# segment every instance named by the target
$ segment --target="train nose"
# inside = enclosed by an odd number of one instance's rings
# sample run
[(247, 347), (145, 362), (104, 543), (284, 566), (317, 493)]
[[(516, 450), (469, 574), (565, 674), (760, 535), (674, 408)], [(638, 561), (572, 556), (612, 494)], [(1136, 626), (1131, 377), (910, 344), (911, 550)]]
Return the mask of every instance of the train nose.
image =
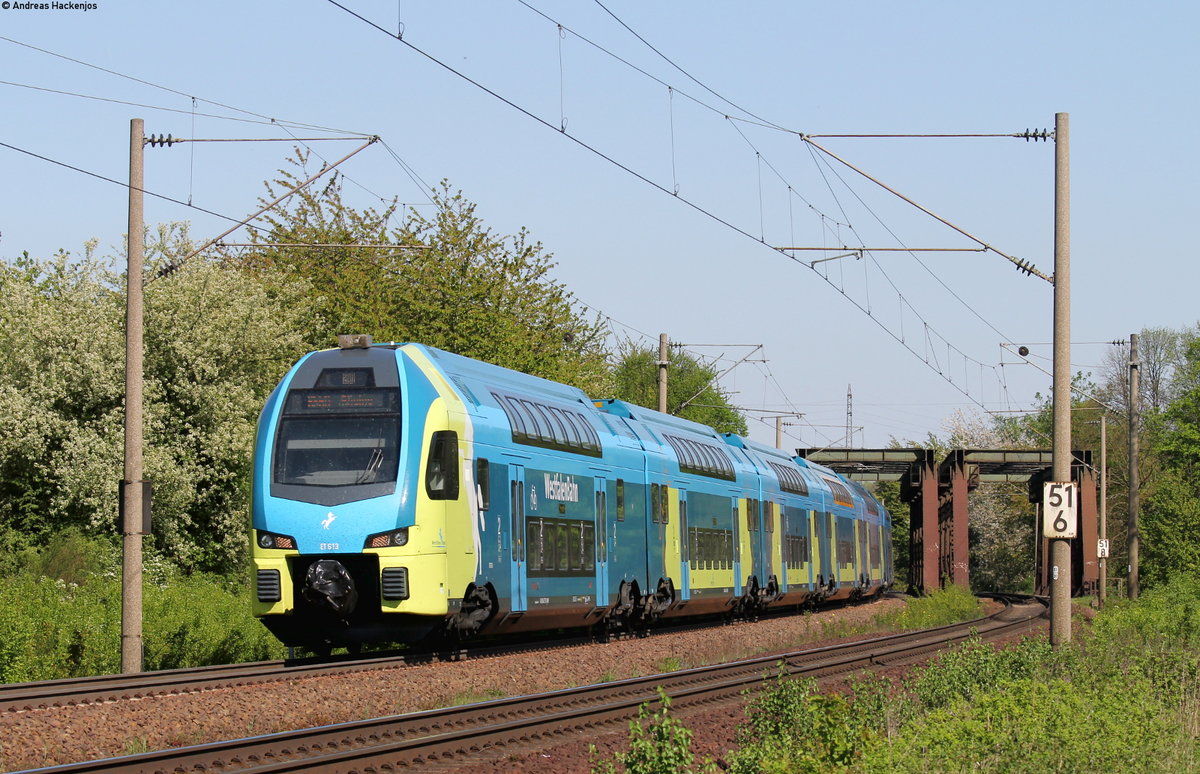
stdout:
[(312, 604), (325, 608), (342, 617), (349, 615), (355, 608), (358, 596), (353, 578), (339, 560), (323, 559), (312, 564), (307, 571), (303, 593), (304, 598)]

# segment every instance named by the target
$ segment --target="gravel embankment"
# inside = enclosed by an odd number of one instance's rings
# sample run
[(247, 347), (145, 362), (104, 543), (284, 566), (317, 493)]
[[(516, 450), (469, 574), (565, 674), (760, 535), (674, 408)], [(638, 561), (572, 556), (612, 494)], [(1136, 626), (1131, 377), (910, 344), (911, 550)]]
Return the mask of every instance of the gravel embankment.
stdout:
[[(88, 705), (8, 712), (0, 715), (0, 770), (19, 770), (426, 709), (458, 703), (558, 689), (811, 646), (839, 640), (880, 613), (904, 605), (901, 599), (885, 599), (868, 604), (779, 619), (583, 646), (557, 651), (553, 660), (545, 653), (521, 654), (456, 663), (435, 663), (377, 672), (299, 679), (276, 683)], [(587, 744), (594, 741), (605, 754), (621, 748), (627, 737), (622, 726), (609, 735), (536, 750), (508, 751), (498, 760), (475, 760), (467, 767), (473, 771), (536, 771), (540, 774), (588, 771)], [(697, 731), (693, 749), (701, 756), (717, 757), (732, 746), (734, 726), (742, 719), (742, 708), (735, 707), (686, 718), (687, 725)]]

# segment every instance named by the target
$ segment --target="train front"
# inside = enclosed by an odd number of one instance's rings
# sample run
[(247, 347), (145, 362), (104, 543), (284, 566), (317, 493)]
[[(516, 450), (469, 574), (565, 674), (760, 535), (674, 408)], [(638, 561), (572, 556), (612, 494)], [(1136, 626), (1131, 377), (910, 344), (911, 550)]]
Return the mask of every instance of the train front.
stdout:
[[(457, 464), (457, 449), (436, 448), (438, 440), (456, 435), (445, 425), (448, 413), (435, 411), (438, 393), (397, 347), (370, 347), (357, 336), (338, 349), (311, 353), (299, 362), (271, 395), (259, 420), (253, 476), (253, 559), (256, 581), (255, 615), (284, 643), (324, 653), (340, 645), (355, 650), (365, 642), (419, 640), (442, 623), (448, 610), (445, 528), (429, 499), (439, 497), (437, 480), (419, 481), (420, 461), (429, 456), (432, 480), (442, 459), (452, 470)], [(418, 527), (418, 511), (424, 506), (428, 515)]]

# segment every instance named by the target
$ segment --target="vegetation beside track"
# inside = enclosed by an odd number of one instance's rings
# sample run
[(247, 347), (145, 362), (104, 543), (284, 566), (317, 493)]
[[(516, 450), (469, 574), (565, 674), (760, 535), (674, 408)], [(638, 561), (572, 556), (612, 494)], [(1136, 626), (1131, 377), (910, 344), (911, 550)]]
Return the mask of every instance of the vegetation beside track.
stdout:
[[(76, 533), (66, 533), (51, 541), (47, 549), (0, 556), (0, 598), (6, 600), (0, 611), (0, 682), (24, 682), (120, 672), (121, 586), (118, 557), (106, 541), (86, 538)], [(250, 613), (250, 582), (242, 577), (233, 581), (209, 574), (183, 574), (167, 562), (158, 561), (146, 567), (144, 590), (144, 621), (145, 669), (154, 670), (283, 658), (284, 649)]]
[[(821, 694), (812, 681), (779, 678), (753, 700), (737, 736), (740, 747), (726, 756), (729, 770), (737, 774), (788, 772), (896, 772), (1019, 771), (1099, 772), (1104, 771), (1180, 772), (1197, 770), (1200, 751), (1200, 580), (1180, 577), (1132, 602), (1115, 600), (1069, 645), (1054, 652), (1044, 638), (1029, 639), (1000, 650), (975, 639), (899, 680), (866, 673), (851, 680), (846, 693)], [(637, 755), (621, 759), (630, 774), (666, 771), (659, 763), (689, 761), (688, 771), (708, 770), (709, 764), (694, 766), (684, 746), (692, 737), (663, 711), (641, 722), (668, 725), (662, 732), (650, 727), (632, 735)]]

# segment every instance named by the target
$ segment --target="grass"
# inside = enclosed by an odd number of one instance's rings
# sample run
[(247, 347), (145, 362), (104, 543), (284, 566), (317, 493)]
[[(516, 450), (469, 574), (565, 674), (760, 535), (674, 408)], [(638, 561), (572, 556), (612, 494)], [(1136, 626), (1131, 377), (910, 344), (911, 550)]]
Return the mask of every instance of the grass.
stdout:
[[(1146, 593), (1139, 601), (1113, 600), (1071, 644), (1052, 649), (1043, 636), (1001, 650), (974, 638), (901, 679), (866, 674), (851, 679), (847, 693), (821, 694), (812, 681), (779, 676), (756, 695), (737, 734), (738, 749), (727, 754), (721, 766), (734, 774), (782, 774), (786, 772), (913, 773), (973, 771), (996, 772), (1180, 772), (1200, 770), (1200, 579), (1180, 576), (1167, 587)], [(630, 772), (685, 770), (692, 765), (690, 733), (664, 709), (652, 716), (643, 711), (643, 729), (631, 729), (631, 750), (614, 758)], [(975, 617), (979, 611), (962, 602), (963, 590), (948, 590), (893, 616), (909, 624), (938, 625), (948, 616)], [(612, 761), (593, 761), (593, 771), (612, 771)]]
[(457, 694), (453, 697), (447, 706), (459, 706), (488, 701), (505, 697), (507, 694), (499, 688), (489, 688), (481, 693), (470, 691)]

